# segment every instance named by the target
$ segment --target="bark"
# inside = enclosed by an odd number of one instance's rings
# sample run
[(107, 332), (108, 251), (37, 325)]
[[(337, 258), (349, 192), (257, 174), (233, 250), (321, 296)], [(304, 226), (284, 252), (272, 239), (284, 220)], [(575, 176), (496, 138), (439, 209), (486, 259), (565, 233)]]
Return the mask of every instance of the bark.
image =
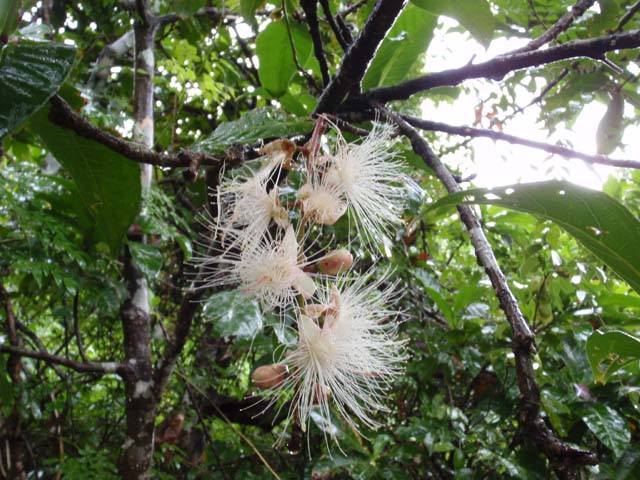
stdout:
[[(125, 389), (126, 437), (123, 454), (120, 463), (120, 473), (124, 479), (150, 479), (154, 445), (155, 421), (157, 406), (156, 398), (153, 394), (149, 295), (149, 288), (146, 280), (127, 247), (124, 260), (124, 277), (126, 281), (128, 295), (121, 312), (121, 318), (123, 327), (125, 358), (129, 369), (123, 377)], [(157, 25), (150, 21), (148, 7), (145, 3), (139, 13), (141, 18), (137, 19), (134, 27), (135, 45), (134, 123), (134, 141), (149, 149), (153, 148), (154, 138), (153, 96), (154, 54), (154, 38)], [(143, 194), (150, 188), (153, 174), (152, 165), (141, 163), (141, 179)]]

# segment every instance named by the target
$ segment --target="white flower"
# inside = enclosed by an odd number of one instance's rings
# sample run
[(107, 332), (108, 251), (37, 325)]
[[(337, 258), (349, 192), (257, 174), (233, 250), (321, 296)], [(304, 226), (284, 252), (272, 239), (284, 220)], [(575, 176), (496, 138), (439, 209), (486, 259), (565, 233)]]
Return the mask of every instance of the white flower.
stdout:
[(338, 133), (338, 145), (330, 166), (323, 177), (323, 183), (336, 186), (343, 192), (350, 210), (354, 217), (359, 236), (367, 243), (379, 246), (383, 245), (383, 237), (392, 235), (392, 226), (401, 222), (401, 216), (403, 209), (404, 187), (409, 181), (408, 176), (402, 173), (401, 165), (394, 157), (389, 142), (393, 127), (376, 125), (361, 144), (350, 144)]
[(248, 296), (258, 299), (265, 309), (295, 305), (297, 295), (303, 295), (306, 299), (315, 293), (315, 284), (310, 274), (302, 270), (306, 265), (300, 250), (293, 227), (289, 226), (283, 236), (278, 234), (274, 240), (267, 235), (259, 241), (238, 246), (237, 237), (244, 236), (244, 231), (232, 230), (223, 230), (223, 236), (229, 239), (231, 246), (216, 256), (208, 256), (199, 260), (209, 277), (203, 287), (209, 287), (229, 285), (238, 285), (240, 290)]
[(279, 198), (279, 190), (276, 186), (267, 192), (267, 184), (272, 172), (271, 168), (264, 168), (250, 176), (239, 176), (223, 183), (219, 189), (220, 203), (222, 210), (220, 217), (220, 223), (223, 228), (243, 227), (243, 235), (238, 235), (238, 239), (241, 243), (254, 242), (260, 239), (267, 230), (272, 220), (281, 228), (286, 228), (289, 224), (288, 212), (281, 206)]
[(321, 182), (311, 182), (305, 184), (299, 189), (298, 198), (302, 205), (302, 211), (305, 216), (315, 223), (323, 225), (334, 225), (345, 212), (346, 214), (347, 206), (343, 198), (341, 190), (337, 186)]
[(385, 404), (385, 392), (404, 359), (402, 352), (402, 342), (397, 340), (393, 320), (396, 314), (384, 306), (394, 297), (394, 285), (378, 291), (383, 278), (366, 286), (367, 276), (350, 283), (343, 279), (338, 282), (338, 286), (326, 287), (320, 292), (321, 301), (319, 305), (310, 305), (300, 314), (298, 323), (299, 335), (298, 347), (282, 360), (289, 368), (290, 376), (276, 389), (280, 392), (289, 388), (295, 388), (294, 401), (289, 415), (297, 415), (302, 428), (306, 430), (312, 407), (318, 404), (324, 417), (330, 418), (330, 401), (334, 404), (338, 412), (355, 430), (359, 429), (353, 416), (371, 428), (380, 425), (371, 415), (377, 411), (387, 411)]

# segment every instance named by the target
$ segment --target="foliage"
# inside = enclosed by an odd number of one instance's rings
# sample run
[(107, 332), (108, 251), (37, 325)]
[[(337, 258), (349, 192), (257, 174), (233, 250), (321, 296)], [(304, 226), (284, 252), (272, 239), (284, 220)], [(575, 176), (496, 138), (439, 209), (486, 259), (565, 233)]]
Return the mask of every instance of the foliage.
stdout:
[[(282, 478), (460, 478), (551, 478), (551, 466), (521, 428), (512, 332), (464, 230), (452, 207), (462, 201), (473, 204), (497, 259), (536, 337), (535, 375), (540, 387), (543, 418), (563, 440), (598, 453), (600, 465), (583, 469), (583, 479), (634, 479), (640, 469), (640, 229), (640, 171), (622, 168), (610, 176), (602, 192), (555, 180), (479, 190), (462, 183), (465, 191), (450, 196), (405, 140), (397, 139), (396, 154), (416, 183), (408, 186), (404, 222), (384, 244), (384, 254), (369, 253), (349, 233), (349, 218), (312, 234), (315, 250), (349, 241), (359, 257), (355, 270), (374, 268), (378, 279), (393, 269), (402, 314), (399, 334), (406, 346), (407, 362), (385, 399), (388, 412), (375, 416), (383, 427), (356, 432), (336, 414), (328, 420), (314, 410), (308, 438), (279, 422), (260, 424), (250, 372), (273, 361), (297, 339), (276, 314), (266, 314), (238, 291), (208, 290), (190, 303), (197, 311), (181, 357), (157, 408), (153, 478), (272, 478), (271, 468)], [(0, 1), (0, 138), (0, 261), (1, 347), (11, 344), (7, 297), (16, 316), (21, 347), (77, 360), (125, 362), (121, 315), (128, 289), (122, 271), (126, 250), (133, 256), (150, 287), (150, 355), (158, 362), (181, 316), (181, 303), (195, 274), (188, 260), (207, 252), (208, 244), (202, 224), (216, 215), (216, 175), (233, 176), (233, 165), (155, 167), (153, 187), (141, 190), (138, 164), (100, 143), (54, 123), (47, 100), (54, 94), (76, 98), (73, 109), (105, 132), (130, 140), (133, 135), (135, 58), (131, 49), (107, 62), (102, 54), (140, 18), (121, 1), (79, 2), (24, 0), (16, 31), (9, 11), (21, 2)], [(187, 150), (226, 159), (244, 159), (250, 169), (267, 141), (286, 136), (304, 147), (314, 127), (313, 112), (323, 88), (320, 67), (299, 1), (160, 0), (157, 15), (177, 15), (157, 28), (153, 90), (155, 150), (178, 159)], [(121, 376), (80, 372), (24, 356), (19, 377), (11, 376), (11, 355), (0, 353), (0, 447), (14, 455), (21, 444), (27, 470), (40, 478), (118, 478), (118, 462), (126, 441), (126, 396)], [(598, 133), (599, 153), (623, 154), (622, 131), (637, 122), (640, 100), (637, 88), (637, 49), (608, 51), (606, 63), (583, 57), (515, 71), (500, 79), (480, 79), (426, 91), (392, 107), (403, 113), (422, 114), (421, 99), (436, 110), (468, 97), (475, 100), (480, 121), (499, 131), (522, 112), (521, 91), (540, 94), (538, 121), (552, 135), (562, 126), (571, 126), (586, 105), (607, 105)], [(452, 33), (479, 44), (539, 37), (575, 4), (570, 1), (469, 0), (457, 2), (416, 0), (409, 2), (371, 61), (362, 83), (363, 90), (392, 85), (433, 70), (426, 54), (448, 56), (451, 69), (470, 59), (428, 49), (434, 38)], [(635, 1), (599, 0), (554, 41), (558, 44), (612, 33)], [(352, 37), (361, 32), (375, 2), (324, 2), (334, 14), (353, 8), (341, 18)], [(331, 75), (338, 73), (344, 52), (321, 7), (319, 31)], [(437, 154), (473, 155), (457, 138), (428, 131), (425, 136)], [(10, 431), (16, 411), (21, 421), (19, 439)], [(623, 25), (624, 30), (640, 29), (640, 15)], [(282, 189), (282, 201), (296, 202), (294, 190)], [(290, 183), (300, 182), (299, 172), (289, 171)], [(344, 129), (348, 141), (357, 136)]]

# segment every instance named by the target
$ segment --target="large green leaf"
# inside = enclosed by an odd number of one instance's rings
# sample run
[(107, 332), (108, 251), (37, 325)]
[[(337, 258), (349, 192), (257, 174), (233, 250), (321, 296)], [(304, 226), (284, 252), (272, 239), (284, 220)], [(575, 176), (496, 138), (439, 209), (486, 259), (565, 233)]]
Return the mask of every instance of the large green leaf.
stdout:
[(66, 78), (74, 63), (76, 52), (75, 48), (62, 44), (22, 41), (18, 44), (8, 44), (2, 47), (0, 54), (0, 138), (23, 123), (33, 114), (55, 93)]
[(203, 310), (203, 314), (205, 318), (214, 322), (214, 328), (216, 333), (223, 337), (227, 338), (231, 336), (248, 339), (253, 338), (263, 328), (263, 319), (258, 302), (243, 297), (242, 294), (236, 291), (227, 291), (214, 294), (205, 304)]
[(253, 144), (265, 139), (307, 133), (313, 128), (313, 123), (310, 119), (294, 117), (274, 108), (266, 107), (252, 110), (239, 119), (221, 124), (211, 135), (194, 145), (193, 149), (210, 153), (217, 153), (222, 152), (236, 144)]
[[(640, 360), (640, 339), (622, 331), (614, 331), (602, 332), (597, 329), (589, 338), (586, 343), (586, 353), (593, 372), (594, 378), (598, 381), (604, 383), (617, 371), (632, 362)], [(600, 368), (604, 363), (604, 369)]]
[[(291, 80), (297, 69), (294, 59), (286, 23), (282, 21), (269, 23), (266, 29), (259, 34), (256, 39), (256, 51), (259, 61), (258, 73), (261, 84), (274, 98), (284, 95)], [(294, 42), (297, 56), (299, 63), (304, 66), (309, 59), (312, 49), (312, 42), (307, 30), (297, 24), (290, 24), (292, 37)]]
[(39, 134), (54, 157), (71, 173), (83, 201), (95, 223), (96, 239), (106, 243), (111, 251), (115, 253), (125, 233), (139, 211), (141, 196), (140, 170), (138, 165), (98, 143), (77, 135), (73, 131), (53, 125), (48, 119), (49, 106), (46, 106), (31, 120), (35, 130)]
[(390, 85), (401, 82), (407, 77), (416, 61), (425, 53), (432, 38), (434, 29), (437, 23), (437, 17), (409, 3), (400, 15), (382, 43), (368, 69), (363, 80), (362, 86), (364, 90), (380, 86)]
[(576, 238), (589, 250), (632, 286), (636, 291), (640, 292), (640, 221), (621, 204), (602, 192), (592, 190), (563, 181), (550, 181), (541, 183), (519, 184), (489, 189), (476, 189), (456, 193), (443, 198), (431, 206), (429, 210), (462, 203), (492, 204), (530, 213), (555, 222)]
[(581, 416), (583, 420), (588, 427), (603, 444), (612, 451), (613, 455), (617, 460), (624, 453), (628, 446), (631, 438), (631, 433), (625, 421), (616, 410), (606, 405), (598, 403), (586, 405), (581, 412)]
[(489, 4), (488, 0), (459, 0), (455, 1), (447, 0), (412, 0), (413, 3), (423, 9), (435, 15), (443, 15), (448, 16), (456, 20), (480, 43), (486, 47), (492, 41), (495, 25), (494, 17)]

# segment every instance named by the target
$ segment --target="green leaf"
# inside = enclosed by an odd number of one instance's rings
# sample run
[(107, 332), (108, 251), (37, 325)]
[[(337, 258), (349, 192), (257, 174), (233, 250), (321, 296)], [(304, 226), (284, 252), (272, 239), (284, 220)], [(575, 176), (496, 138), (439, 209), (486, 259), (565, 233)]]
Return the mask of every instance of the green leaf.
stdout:
[(607, 155), (613, 152), (621, 143), (624, 130), (623, 125), (624, 100), (622, 95), (618, 92), (614, 93), (606, 111), (599, 124), (596, 133), (597, 153)]
[(223, 152), (236, 144), (255, 144), (268, 138), (280, 137), (306, 133), (313, 129), (313, 122), (306, 118), (298, 118), (286, 114), (279, 110), (269, 107), (263, 107), (251, 111), (239, 119), (221, 124), (210, 136), (197, 143), (192, 147), (194, 150), (215, 153)]
[(0, 0), (0, 36), (7, 38), (11, 35), (17, 26), (20, 20), (20, 11), (22, 0)]
[(444, 15), (452, 18), (459, 22), (479, 43), (486, 47), (492, 41), (495, 25), (494, 16), (487, 0), (459, 0), (455, 1), (447, 0), (411, 0), (415, 5), (435, 15)]
[(31, 120), (36, 132), (40, 135), (52, 155), (71, 173), (83, 201), (95, 223), (96, 237), (108, 245), (112, 253), (116, 252), (125, 233), (139, 211), (141, 198), (140, 170), (137, 164), (96, 142), (76, 135), (73, 131), (55, 126), (48, 119), (49, 107), (45, 107)]
[(250, 24), (255, 24), (255, 12), (259, 6), (263, 3), (264, 0), (240, 0), (240, 12), (244, 19)]
[(598, 403), (594, 403), (586, 406), (581, 412), (581, 418), (598, 439), (608, 448), (612, 451), (615, 458), (618, 459), (624, 453), (628, 446), (631, 438), (631, 433), (625, 421), (616, 410), (606, 405)]
[(233, 336), (237, 338), (251, 339), (263, 328), (263, 319), (258, 303), (252, 300), (249, 300), (240, 293), (236, 291), (227, 291), (214, 294), (205, 304), (203, 310), (204, 317), (214, 322), (214, 327), (217, 334), (226, 338)]
[(638, 292), (640, 292), (640, 256), (637, 249), (640, 244), (640, 221), (621, 204), (602, 192), (592, 190), (563, 181), (544, 182), (506, 186), (489, 189), (477, 189), (460, 192), (447, 196), (430, 206), (429, 211), (462, 203), (492, 204), (530, 213), (555, 222), (576, 238), (590, 251), (626, 281)]
[(173, 0), (173, 8), (175, 12), (181, 15), (187, 16), (192, 15), (198, 11), (198, 10), (206, 5), (206, 0)]
[[(597, 329), (588, 339), (586, 343), (586, 351), (588, 359), (592, 369), (595, 380), (604, 383), (617, 371), (627, 365), (631, 362), (640, 360), (640, 339), (622, 331), (613, 331), (603, 332)], [(604, 364), (605, 368), (600, 367)]]
[(66, 78), (73, 66), (76, 54), (75, 48), (61, 44), (23, 41), (18, 44), (10, 44), (3, 46), (0, 52), (0, 137), (5, 135), (23, 123), (33, 114), (55, 93)]
[(0, 358), (0, 400), (3, 405), (8, 405), (13, 400), (14, 396), (14, 388), (12, 384), (6, 371), (5, 364), (5, 358)]
[(418, 59), (425, 54), (433, 36), (433, 32), (437, 22), (437, 17), (409, 3), (400, 15), (382, 43), (368, 69), (363, 80), (362, 86), (364, 90), (380, 86), (392, 85), (405, 79)]
[(151, 280), (155, 278), (161, 270), (163, 263), (163, 258), (161, 253), (155, 246), (144, 244), (137, 242), (128, 242), (129, 248), (133, 257), (147, 279)]
[[(286, 93), (290, 81), (297, 70), (285, 21), (277, 21), (269, 24), (266, 29), (259, 34), (256, 39), (256, 51), (259, 61), (258, 73), (261, 84), (273, 97), (280, 97)], [(295, 46), (297, 57), (300, 65), (304, 65), (308, 60), (312, 50), (312, 42), (307, 30), (296, 24), (291, 24), (291, 33)]]

